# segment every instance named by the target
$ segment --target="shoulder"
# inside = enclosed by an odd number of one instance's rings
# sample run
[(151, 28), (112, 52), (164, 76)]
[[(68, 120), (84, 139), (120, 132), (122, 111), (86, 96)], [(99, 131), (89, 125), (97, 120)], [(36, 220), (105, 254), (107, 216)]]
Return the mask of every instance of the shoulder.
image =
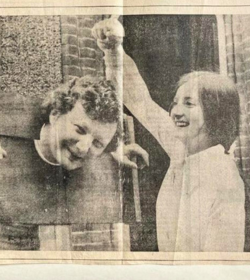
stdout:
[(236, 194), (244, 193), (244, 184), (232, 155), (225, 154), (222, 146), (218, 145), (207, 150), (199, 159), (200, 171), (205, 177), (208, 182), (208, 187), (213, 188), (217, 192), (233, 192)]
[(239, 174), (237, 167), (233, 159), (232, 155), (226, 154), (224, 153), (224, 149), (221, 145), (217, 145), (199, 153), (198, 156), (198, 160), (201, 171), (202, 170), (206, 171), (206, 172), (215, 174), (220, 175), (230, 175), (230, 174), (234, 175), (234, 177)]

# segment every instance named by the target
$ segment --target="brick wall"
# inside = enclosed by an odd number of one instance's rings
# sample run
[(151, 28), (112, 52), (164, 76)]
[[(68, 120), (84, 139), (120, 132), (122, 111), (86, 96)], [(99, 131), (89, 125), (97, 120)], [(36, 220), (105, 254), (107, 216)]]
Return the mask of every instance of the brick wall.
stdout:
[(250, 121), (249, 117), (250, 111), (250, 30), (249, 26), (250, 20), (250, 16), (236, 16), (238, 15), (230, 16), (224, 16), (226, 36), (226, 44), (227, 58), (228, 74), (236, 83), (240, 96), (241, 110), (241, 114), (240, 135), (235, 152), (236, 158), (239, 166), (243, 173), (245, 180), (250, 184), (250, 133), (249, 135)]
[(240, 134), (235, 151), (235, 155), (240, 171), (245, 182), (246, 201), (245, 205), (246, 213), (246, 226), (245, 251), (250, 251), (250, 117), (250, 44), (250, 16), (242, 15), (226, 15), (224, 18), (225, 28), (226, 44), (228, 75), (233, 78), (237, 85), (240, 96), (241, 110), (241, 115)]
[(63, 76), (65, 81), (72, 77), (80, 77), (88, 75), (93, 75), (91, 76), (100, 75), (104, 76), (104, 71), (103, 64), (102, 60), (103, 54), (98, 47), (96, 43), (96, 40), (92, 37), (91, 30), (95, 23), (102, 20), (103, 16), (61, 16), (62, 47), (62, 54)]

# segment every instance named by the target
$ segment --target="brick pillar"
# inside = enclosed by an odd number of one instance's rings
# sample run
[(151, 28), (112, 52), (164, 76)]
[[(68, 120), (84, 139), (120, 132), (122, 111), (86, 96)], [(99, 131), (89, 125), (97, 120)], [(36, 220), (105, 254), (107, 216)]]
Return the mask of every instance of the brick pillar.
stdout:
[(94, 76), (99, 75), (104, 76), (103, 64), (102, 60), (103, 54), (98, 47), (96, 43), (96, 40), (92, 37), (91, 30), (95, 23), (102, 20), (103, 16), (62, 16), (61, 19), (62, 45), (62, 55), (63, 73), (64, 81), (66, 81), (72, 77), (80, 77), (88, 75)]
[[(105, 153), (97, 159), (86, 160), (82, 170), (76, 170), (73, 175), (69, 180), (68, 189), (69, 214), (72, 224), (72, 250), (101, 251), (118, 251), (130, 249), (129, 240), (129, 233), (128, 226), (122, 225), (122, 192), (119, 177), (119, 167), (113, 160), (110, 154)], [(92, 36), (91, 30), (95, 23), (103, 19), (103, 16), (61, 16), (62, 46), (62, 59), (63, 79), (66, 81), (73, 77), (82, 77), (87, 75), (96, 76), (104, 76), (103, 54), (98, 47), (95, 40)]]
[(236, 160), (245, 182), (246, 201), (245, 205), (246, 213), (245, 246), (244, 250), (250, 252), (250, 117), (250, 62), (250, 30), (249, 26), (250, 22), (250, 16), (228, 15), (224, 16), (226, 41), (227, 59), (228, 72), (229, 76), (233, 78), (237, 85), (240, 97), (241, 112), (240, 135), (236, 145), (235, 154)]
[(250, 38), (250, 28), (249, 30), (250, 17), (248, 16), (226, 15), (228, 16), (224, 16), (225, 27), (228, 72), (229, 77), (233, 78), (236, 83), (240, 97), (241, 112), (240, 135), (235, 152), (236, 159), (245, 179), (250, 186), (250, 132), (249, 134), (250, 122), (249, 116), (250, 110), (250, 64), (248, 61), (250, 58), (250, 53), (249, 48), (250, 44), (247, 38)]

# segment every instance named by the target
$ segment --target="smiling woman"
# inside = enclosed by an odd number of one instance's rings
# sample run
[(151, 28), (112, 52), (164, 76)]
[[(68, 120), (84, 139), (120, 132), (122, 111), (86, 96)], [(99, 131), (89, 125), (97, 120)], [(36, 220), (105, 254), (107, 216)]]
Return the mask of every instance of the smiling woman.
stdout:
[(234, 83), (227, 77), (214, 72), (199, 71), (190, 73), (183, 76), (178, 83), (176, 95), (170, 109), (170, 114), (175, 124), (175, 136), (179, 139), (184, 142), (187, 147), (188, 154), (193, 154), (218, 144), (222, 145), (227, 153), (239, 132), (239, 118), (240, 112), (239, 97)]
[[(146, 92), (144, 99), (144, 107), (140, 106), (142, 102), (132, 103), (127, 100), (126, 105), (141, 122), (156, 138), (171, 158), (171, 163), (158, 195), (156, 206), (157, 234), (158, 247), (160, 251), (176, 251), (187, 252), (208, 251), (219, 252), (228, 251), (235, 252), (244, 250), (245, 230), (245, 200), (244, 185), (235, 163), (228, 151), (238, 135), (239, 125), (239, 97), (234, 83), (228, 78), (216, 73), (206, 72), (195, 72), (186, 75), (180, 79), (175, 97), (170, 110), (171, 120), (164, 110), (157, 106)], [(138, 71), (134, 68), (133, 75), (135, 83), (144, 83), (138, 75)], [(134, 86), (135, 92), (124, 90), (125, 94), (135, 94), (139, 89)], [(127, 55), (125, 63), (135, 67)], [(137, 114), (138, 110), (139, 105), (141, 113)]]
[[(165, 251), (243, 251), (244, 245), (245, 214), (244, 207), (245, 196), (244, 191), (244, 185), (235, 164), (230, 157), (228, 152), (239, 132), (239, 97), (235, 85), (229, 78), (213, 72), (193, 72), (182, 77), (179, 81), (175, 98), (170, 109), (170, 115), (175, 125), (172, 135), (183, 142), (186, 152), (186, 156), (183, 166), (176, 168), (173, 164), (169, 170), (158, 196), (157, 205), (157, 224), (159, 249)], [(168, 215), (163, 214), (168, 210)]]
[(209, 145), (209, 141), (207, 132), (205, 126), (203, 113), (198, 91), (198, 81), (196, 80), (192, 81), (192, 80), (179, 87), (170, 109), (170, 114), (173, 121), (175, 125), (174, 134), (173, 136), (177, 138), (183, 142), (188, 148), (189, 155), (200, 150), (202, 144), (206, 149)]
[[(190, 89), (195, 94), (203, 112), (204, 123), (206, 127), (206, 132), (212, 140), (212, 145), (221, 144), (225, 149), (226, 154), (235, 140), (239, 133), (240, 102), (238, 93), (235, 85), (232, 80), (227, 77), (214, 72), (197, 71), (182, 76), (178, 84), (178, 89), (188, 84), (192, 85), (196, 88)], [(190, 108), (194, 105), (190, 104)]]
[(240, 176), (235, 163), (228, 153), (230, 147), (238, 135), (239, 121), (239, 97), (235, 86), (230, 79), (213, 72), (196, 72), (185, 75), (179, 81), (175, 98), (170, 110), (170, 115), (153, 101), (145, 84), (133, 60), (124, 53), (121, 45), (116, 47), (111, 52), (108, 42), (111, 35), (113, 41), (116, 36), (119, 43), (122, 34), (117, 27), (121, 23), (107, 20), (96, 25), (94, 31), (98, 44), (105, 53), (106, 71), (113, 72), (113, 81), (119, 81), (119, 66), (123, 61), (123, 103), (138, 120), (156, 139), (170, 157), (171, 163), (158, 195), (156, 206), (157, 238), (159, 251), (179, 252), (200, 252), (204, 251), (221, 252), (234, 252), (243, 251), (245, 235), (245, 212), (244, 205), (245, 201), (244, 184)]

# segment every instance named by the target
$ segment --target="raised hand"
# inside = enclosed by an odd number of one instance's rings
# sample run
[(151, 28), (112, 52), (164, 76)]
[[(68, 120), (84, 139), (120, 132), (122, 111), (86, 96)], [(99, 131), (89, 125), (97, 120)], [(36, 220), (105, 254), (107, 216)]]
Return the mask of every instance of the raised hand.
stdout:
[(100, 49), (105, 52), (108, 50), (114, 50), (118, 49), (121, 44), (123, 40), (124, 35), (124, 30), (122, 24), (115, 18), (110, 18), (96, 23), (92, 30), (92, 34), (93, 36), (97, 41), (97, 43)]

